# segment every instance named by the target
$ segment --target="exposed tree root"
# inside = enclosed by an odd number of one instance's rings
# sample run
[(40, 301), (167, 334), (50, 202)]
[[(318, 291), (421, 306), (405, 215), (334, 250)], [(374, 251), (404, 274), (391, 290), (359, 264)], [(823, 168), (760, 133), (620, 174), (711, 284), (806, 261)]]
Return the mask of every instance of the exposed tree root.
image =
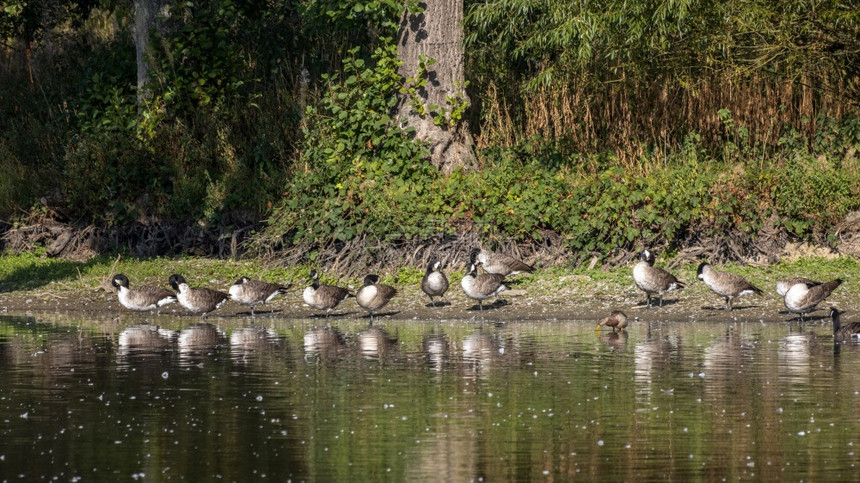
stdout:
[[(374, 272), (391, 272), (404, 265), (424, 267), (434, 258), (447, 267), (461, 270), (468, 262), (470, 250), (478, 246), (506, 253), (538, 267), (595, 265), (602, 262), (607, 267), (629, 264), (643, 247), (621, 248), (609, 253), (575, 253), (570, 250), (564, 236), (551, 232), (543, 233), (542, 240), (525, 242), (499, 237), (485, 237), (483, 241), (474, 227), (463, 227), (464, 231), (456, 235), (439, 235), (420, 240), (385, 240), (363, 235), (347, 242), (333, 242), (320, 246), (296, 246), (260, 249), (256, 244), (250, 254), (284, 266), (310, 264), (348, 277)], [(126, 253), (137, 258), (185, 254), (222, 258), (248, 256), (249, 236), (257, 226), (209, 228), (186, 223), (140, 224), (117, 228), (65, 224), (50, 220), (39, 220), (23, 226), (7, 227), (0, 237), (0, 249), (13, 252), (28, 251), (43, 247), (48, 255), (74, 260), (86, 260), (102, 253)], [(690, 261), (703, 260), (718, 264), (730, 261), (759, 265), (775, 263), (781, 259), (808, 255), (825, 256), (839, 252), (860, 257), (860, 213), (852, 213), (835, 228), (836, 247), (829, 246), (823, 234), (810, 244), (802, 244), (777, 227), (775, 218), (756, 234), (732, 233), (710, 236), (693, 233), (673, 244), (680, 249), (669, 265), (670, 270)], [(648, 247), (660, 251), (667, 250), (667, 243)], [(102, 288), (109, 290), (107, 281)]]

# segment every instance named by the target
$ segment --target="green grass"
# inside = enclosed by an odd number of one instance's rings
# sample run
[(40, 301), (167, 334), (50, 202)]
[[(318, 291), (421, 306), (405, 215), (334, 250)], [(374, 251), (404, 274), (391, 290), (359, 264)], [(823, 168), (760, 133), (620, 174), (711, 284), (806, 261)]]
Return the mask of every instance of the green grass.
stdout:
[[(180, 273), (193, 285), (228, 286), (241, 276), (282, 283), (292, 282), (299, 286), (305, 285), (312, 266), (285, 267), (263, 263), (255, 259), (239, 260), (225, 260), (189, 257), (173, 258), (121, 258), (114, 268), (115, 258), (106, 254), (83, 263), (47, 257), (44, 253), (32, 252), (17, 254), (4, 254), (0, 259), (0, 293), (46, 289), (52, 292), (68, 294), (97, 288), (105, 281), (113, 268), (116, 273), (124, 273), (130, 278), (132, 286), (145, 283), (166, 286), (168, 277), (174, 273)], [(516, 287), (537, 294), (570, 294), (576, 296), (607, 295), (630, 292), (632, 285), (631, 265), (608, 269), (568, 269), (556, 267), (537, 271), (530, 275), (517, 277)], [(846, 281), (839, 291), (845, 295), (860, 295), (860, 283), (856, 282), (860, 266), (853, 257), (807, 258), (760, 267), (730, 263), (715, 268), (741, 275), (766, 292), (773, 292), (775, 281), (796, 276), (803, 276), (824, 281), (840, 278)], [(423, 274), (423, 267), (404, 266), (391, 273), (381, 272), (383, 282), (416, 291)], [(709, 291), (696, 277), (698, 262), (691, 262), (672, 272), (688, 285), (688, 293), (706, 295)], [(322, 281), (359, 286), (362, 277), (342, 277), (332, 272), (323, 272)], [(456, 288), (463, 274), (463, 269), (448, 271), (452, 287)], [(665, 267), (669, 260), (659, 259), (656, 266)]]

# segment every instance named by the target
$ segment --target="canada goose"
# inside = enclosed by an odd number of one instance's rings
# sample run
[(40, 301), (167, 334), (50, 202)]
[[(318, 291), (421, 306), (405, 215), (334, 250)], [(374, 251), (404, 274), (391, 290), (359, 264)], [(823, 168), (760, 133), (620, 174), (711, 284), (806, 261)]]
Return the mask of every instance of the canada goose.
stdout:
[(754, 286), (741, 276), (732, 273), (716, 271), (711, 265), (706, 262), (702, 262), (699, 266), (697, 272), (697, 277), (705, 283), (711, 290), (725, 299), (726, 303), (726, 307), (730, 312), (733, 308), (733, 299), (741, 296), (754, 294), (761, 295), (762, 290)]
[(790, 312), (797, 313), (802, 323), (803, 320), (803, 314), (811, 312), (833, 292), (844, 281), (837, 279), (824, 283), (816, 285), (809, 285), (805, 283), (798, 283), (792, 286), (786, 293), (784, 297), (784, 302), (785, 306)]
[(434, 296), (438, 296), (443, 299), (445, 293), (449, 287), (449, 282), (445, 274), (440, 270), (441, 266), (441, 262), (434, 260), (429, 263), (429, 264), (421, 283), (421, 288), (425, 294), (429, 296), (431, 304), (435, 306), (433, 298)]
[(625, 313), (619, 310), (615, 310), (608, 316), (602, 319), (598, 324), (595, 329), (596, 331), (600, 329), (600, 327), (604, 325), (613, 329), (613, 332), (616, 332), (616, 328), (623, 332), (628, 325), (628, 319)]
[(460, 282), (465, 294), (469, 297), (478, 301), (481, 312), (483, 311), (482, 301), (487, 298), (496, 296), (509, 288), (503, 284), (504, 276), (499, 274), (485, 273), (477, 276), (477, 266), (473, 262)]
[(474, 248), (470, 254), (470, 264), (479, 265), (488, 273), (501, 275), (505, 277), (509, 275), (514, 275), (522, 273), (533, 273), (534, 267), (526, 264), (519, 260), (504, 254), (492, 252), (478, 248)]
[(177, 301), (176, 293), (160, 287), (144, 285), (131, 290), (129, 286), (129, 279), (123, 274), (117, 274), (112, 278), (111, 283), (117, 290), (117, 295), (119, 303), (124, 307), (133, 311), (149, 311), (157, 309), (163, 306)]
[(685, 284), (665, 270), (653, 266), (655, 259), (654, 253), (646, 249), (640, 253), (641, 261), (634, 266), (633, 273), (634, 281), (638, 288), (646, 293), (646, 301), (647, 307), (651, 308), (651, 294), (659, 294), (659, 306), (662, 307), (662, 299), (664, 293), (675, 289), (681, 289), (685, 288)]
[(355, 293), (357, 304), (369, 312), (371, 324), (373, 320), (373, 312), (382, 308), (389, 303), (394, 296), (398, 293), (395, 288), (387, 285), (379, 284), (379, 275), (371, 274), (365, 277), (363, 283), (365, 284)]
[(793, 286), (799, 283), (803, 283), (809, 286), (820, 285), (821, 282), (811, 280), (807, 278), (801, 277), (795, 277), (787, 280), (783, 280), (777, 281), (776, 286), (776, 291), (780, 297), (784, 297), (787, 291)]
[(834, 339), (837, 341), (846, 341), (860, 337), (860, 322), (855, 322), (842, 326), (840, 320), (840, 315), (845, 311), (840, 311), (834, 307), (831, 307), (830, 314), (832, 319)]
[(199, 287), (190, 287), (182, 275), (174, 274), (169, 277), (169, 283), (173, 289), (177, 291), (177, 298), (180, 304), (188, 311), (196, 314), (201, 313), (203, 320), (211, 312), (221, 307), (229, 298), (228, 294), (220, 291)]
[(347, 289), (330, 285), (320, 284), (318, 272), (315, 270), (310, 273), (310, 285), (306, 287), (303, 293), (303, 301), (308, 305), (318, 310), (326, 310), (326, 319), (329, 315), (330, 311), (337, 307), (342, 301), (353, 295)]
[(249, 306), (251, 310), (251, 315), (254, 316), (254, 309), (256, 305), (263, 305), (277, 296), (285, 293), (289, 290), (290, 286), (249, 279), (250, 278), (242, 276), (228, 290), (230, 296), (233, 301)]

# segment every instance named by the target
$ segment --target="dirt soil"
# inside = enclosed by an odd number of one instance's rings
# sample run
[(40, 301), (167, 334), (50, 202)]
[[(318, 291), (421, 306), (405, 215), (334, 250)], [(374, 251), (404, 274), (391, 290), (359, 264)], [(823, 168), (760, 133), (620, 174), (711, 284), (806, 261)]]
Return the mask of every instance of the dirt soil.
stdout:
[[(401, 287), (398, 296), (374, 317), (377, 323), (387, 320), (441, 321), (450, 320), (480, 320), (500, 322), (589, 320), (595, 323), (614, 310), (623, 310), (628, 316), (641, 321), (667, 321), (783, 323), (797, 320), (796, 316), (787, 313), (778, 294), (767, 292), (761, 296), (744, 297), (736, 301), (734, 311), (723, 310), (723, 299), (698, 287), (670, 293), (665, 297), (663, 307), (644, 307), (645, 296), (631, 285), (629, 289), (617, 294), (589, 296), (578, 293), (551, 293), (538, 287), (531, 287), (527, 290), (515, 289), (498, 299), (485, 301), (483, 312), (454, 285), (447, 295), (447, 300), (434, 307), (429, 305), (429, 299), (415, 287)], [(116, 301), (116, 295), (102, 290), (74, 293), (38, 289), (30, 291), (0, 293), (0, 313), (10, 315), (48, 313), (90, 313), (98, 318), (118, 316), (129, 313)], [(301, 298), (301, 287), (255, 310), (257, 322), (270, 318), (285, 319), (322, 319), (323, 313), (305, 305)], [(850, 294), (836, 292), (815, 312), (804, 317), (810, 322), (829, 323), (829, 307), (834, 306), (846, 311), (842, 323), (860, 320), (857, 314), (860, 309)], [(206, 318), (211, 322), (250, 319), (250, 310), (245, 306), (229, 302)], [(367, 319), (367, 313), (357, 305), (353, 299), (348, 299), (332, 312), (330, 321)], [(160, 311), (162, 315), (174, 314), (183, 318), (200, 319), (197, 315), (188, 314), (179, 304), (170, 304)]]

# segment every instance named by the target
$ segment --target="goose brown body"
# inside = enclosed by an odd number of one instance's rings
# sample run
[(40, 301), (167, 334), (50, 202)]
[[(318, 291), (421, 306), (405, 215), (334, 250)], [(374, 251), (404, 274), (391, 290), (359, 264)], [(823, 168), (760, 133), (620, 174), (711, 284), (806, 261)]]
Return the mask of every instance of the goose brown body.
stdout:
[(477, 266), (472, 263), (461, 281), (461, 285), (466, 295), (471, 298), (479, 302), (479, 306), (481, 311), (483, 310), (482, 301), (487, 298), (496, 296), (509, 288), (503, 284), (504, 276), (491, 273), (477, 274)]
[(254, 315), (255, 306), (265, 304), (276, 297), (285, 293), (289, 290), (290, 286), (266, 282), (265, 281), (253, 280), (247, 277), (240, 277), (228, 290), (231, 300), (250, 307), (252, 316)]
[(788, 290), (795, 285), (801, 283), (805, 284), (808, 286), (820, 285), (821, 282), (812, 280), (804, 277), (796, 277), (785, 280), (777, 281), (776, 285), (776, 289), (777, 293), (780, 297), (784, 297)]
[(112, 278), (111, 283), (117, 290), (117, 295), (119, 303), (128, 310), (137, 311), (148, 311), (155, 310), (163, 306), (177, 301), (176, 293), (161, 287), (146, 285), (140, 286), (133, 289), (129, 287), (129, 280), (124, 274), (117, 274)]
[(435, 304), (433, 298), (437, 296), (444, 299), (444, 295), (449, 287), (449, 282), (445, 274), (440, 269), (442, 263), (433, 259), (428, 266), (421, 283), (421, 289), (430, 299), (431, 304)]
[(840, 311), (834, 307), (831, 307), (830, 311), (830, 315), (832, 319), (834, 339), (836, 341), (846, 341), (860, 337), (860, 322), (854, 322), (843, 326), (841, 323), (840, 316), (845, 311)]
[(756, 287), (739, 275), (728, 272), (720, 272), (716, 270), (708, 263), (702, 262), (698, 268), (697, 275), (699, 279), (703, 281), (708, 288), (725, 299), (726, 303), (726, 309), (733, 310), (733, 300), (741, 296), (754, 294), (761, 295), (763, 291)]
[(817, 305), (824, 301), (837, 287), (844, 282), (840, 279), (836, 279), (831, 281), (815, 285), (811, 285), (804, 283), (798, 283), (791, 287), (786, 293), (784, 297), (784, 305), (790, 312), (798, 314), (802, 322), (803, 314), (811, 312), (816, 309)]
[(369, 312), (371, 323), (373, 320), (373, 312), (377, 311), (387, 305), (398, 292), (395, 288), (390, 286), (379, 283), (379, 275), (371, 274), (364, 277), (364, 284), (357, 292), (355, 296), (358, 304), (363, 308)]
[(470, 263), (481, 266), (485, 272), (500, 275), (504, 277), (524, 273), (533, 273), (534, 267), (505, 254), (492, 252), (476, 248), (470, 253)]
[(197, 314), (201, 314), (204, 319), (211, 312), (221, 307), (230, 297), (227, 293), (207, 288), (199, 287), (190, 287), (185, 279), (179, 274), (170, 275), (169, 281), (170, 285), (177, 291), (177, 299), (182, 306), (189, 312)]
[(353, 295), (345, 288), (319, 283), (319, 275), (317, 271), (312, 271), (310, 275), (311, 284), (303, 291), (303, 301), (308, 305), (318, 310), (326, 310), (326, 319), (330, 312), (340, 304), (344, 300)]
[(659, 297), (659, 304), (662, 308), (662, 302), (664, 293), (672, 290), (685, 288), (685, 284), (677, 279), (676, 277), (665, 270), (654, 266), (655, 258), (653, 252), (646, 249), (642, 251), (640, 255), (641, 261), (634, 266), (633, 273), (634, 281), (638, 288), (646, 293), (646, 301), (647, 307), (651, 307), (651, 295), (656, 293)]

